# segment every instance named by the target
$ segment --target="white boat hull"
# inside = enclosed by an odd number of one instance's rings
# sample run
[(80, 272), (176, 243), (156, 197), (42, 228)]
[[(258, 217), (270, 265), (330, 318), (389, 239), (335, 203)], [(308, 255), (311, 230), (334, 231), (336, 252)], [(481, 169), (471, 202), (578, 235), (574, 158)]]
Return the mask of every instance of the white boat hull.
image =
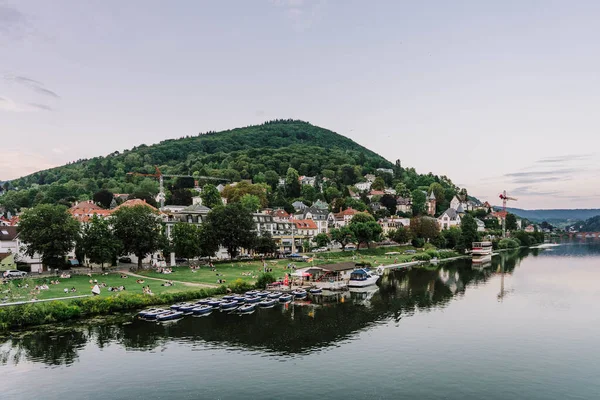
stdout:
[(379, 276), (371, 276), (363, 280), (349, 280), (348, 285), (348, 287), (364, 287), (368, 286), (375, 285), (379, 278)]

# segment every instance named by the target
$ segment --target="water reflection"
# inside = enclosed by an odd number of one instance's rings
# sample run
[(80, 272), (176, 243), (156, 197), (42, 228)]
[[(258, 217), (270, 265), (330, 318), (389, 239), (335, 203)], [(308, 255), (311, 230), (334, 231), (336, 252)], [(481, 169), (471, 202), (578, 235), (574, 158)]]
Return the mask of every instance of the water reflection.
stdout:
[[(5, 341), (0, 347), (0, 365), (17, 364), (23, 361), (36, 361), (50, 366), (71, 364), (77, 360), (79, 351), (89, 343), (101, 349), (111, 345), (119, 345), (130, 351), (145, 351), (157, 349), (173, 341), (212, 346), (258, 350), (279, 355), (301, 354), (316, 351), (336, 344), (375, 324), (393, 321), (397, 323), (418, 311), (444, 307), (456, 297), (461, 296), (470, 288), (485, 283), (496, 274), (511, 274), (522, 258), (531, 253), (527, 250), (516, 250), (492, 258), (491, 266), (484, 268), (472, 268), (470, 260), (460, 260), (452, 263), (392, 272), (383, 277), (379, 286), (368, 290), (358, 289), (325, 297), (301, 305), (295, 304), (264, 310), (243, 317), (216, 312), (205, 318), (187, 317), (173, 324), (161, 325), (136, 320), (130, 315), (123, 315), (26, 332)], [(506, 294), (501, 286), (499, 300)]]

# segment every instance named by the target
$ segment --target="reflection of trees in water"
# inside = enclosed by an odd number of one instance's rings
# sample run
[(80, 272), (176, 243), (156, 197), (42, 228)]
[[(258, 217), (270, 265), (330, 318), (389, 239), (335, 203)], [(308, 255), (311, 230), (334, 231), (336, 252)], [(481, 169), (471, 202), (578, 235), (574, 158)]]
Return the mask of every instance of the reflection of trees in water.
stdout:
[(49, 331), (43, 330), (28, 333), (19, 338), (10, 340), (0, 347), (0, 363), (5, 364), (18, 362), (23, 359), (39, 362), (49, 365), (69, 364), (77, 359), (78, 351), (89, 341), (93, 341), (100, 349), (112, 344), (118, 344), (129, 350), (151, 350), (174, 340), (193, 343), (200, 342), (210, 345), (249, 348), (285, 355), (311, 352), (344, 340), (378, 322), (392, 319), (397, 321), (418, 311), (444, 307), (456, 296), (462, 296), (468, 288), (488, 281), (503, 264), (505, 273), (511, 273), (523, 257), (528, 254), (527, 250), (516, 250), (493, 257), (492, 268), (476, 269), (470, 267), (470, 260), (461, 260), (447, 264), (391, 272), (385, 276), (379, 289), (375, 294), (348, 293), (344, 296), (334, 297), (334, 302), (304, 306), (296, 305), (278, 306), (273, 309), (259, 310), (252, 315), (240, 316), (214, 312), (210, 317), (198, 318), (187, 317), (173, 324), (162, 325), (136, 320), (132, 322), (129, 316), (95, 320), (69, 326), (61, 325), (58, 330)]

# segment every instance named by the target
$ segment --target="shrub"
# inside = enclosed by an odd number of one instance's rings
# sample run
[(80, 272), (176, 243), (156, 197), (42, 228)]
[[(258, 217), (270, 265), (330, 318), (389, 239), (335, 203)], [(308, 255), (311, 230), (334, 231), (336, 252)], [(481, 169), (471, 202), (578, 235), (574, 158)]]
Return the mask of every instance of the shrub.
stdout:
[(418, 261), (430, 261), (432, 257), (429, 254), (425, 253), (420, 253), (422, 254), (418, 254), (413, 257), (413, 260)]
[(509, 238), (504, 238), (499, 241), (498, 246), (499, 249), (503, 249), (516, 248), (520, 247), (520, 243), (517, 240)]
[(264, 273), (259, 276), (256, 283), (254, 287), (264, 289), (266, 288), (268, 284), (275, 282), (276, 279), (274, 275), (270, 273)]
[(411, 242), (412, 246), (416, 248), (421, 248), (423, 247), (425, 243), (424, 239), (420, 238), (413, 238)]
[(252, 290), (255, 286), (241, 279), (236, 279), (234, 282), (229, 285), (229, 287), (233, 293), (243, 293), (247, 291)]
[(424, 253), (428, 254), (431, 258), (440, 258), (440, 253), (438, 251), (429, 249)]

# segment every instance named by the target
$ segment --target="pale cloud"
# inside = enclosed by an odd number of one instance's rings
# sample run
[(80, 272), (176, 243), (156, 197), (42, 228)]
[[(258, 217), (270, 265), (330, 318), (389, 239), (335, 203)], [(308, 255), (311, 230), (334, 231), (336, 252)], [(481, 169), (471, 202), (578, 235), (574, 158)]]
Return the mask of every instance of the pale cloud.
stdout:
[(32, 153), (15, 150), (8, 150), (3, 152), (3, 154), (0, 158), (0, 180), (8, 180), (13, 179), (30, 174), (37, 171), (43, 170), (57, 166), (58, 164), (39, 154)]
[(47, 105), (36, 103), (20, 103), (6, 97), (0, 97), (0, 111), (11, 112), (25, 112), (48, 111), (54, 111), (51, 107)]
[(7, 81), (16, 83), (32, 90), (39, 94), (50, 96), (56, 98), (60, 98), (60, 96), (55, 92), (46, 88), (42, 82), (23, 76), (19, 76), (5, 75), (4, 78)]
[(315, 22), (322, 18), (324, 12), (325, 0), (271, 0), (270, 2), (274, 5), (282, 9), (286, 17), (291, 23), (292, 28), (298, 32), (302, 32), (310, 29)]

